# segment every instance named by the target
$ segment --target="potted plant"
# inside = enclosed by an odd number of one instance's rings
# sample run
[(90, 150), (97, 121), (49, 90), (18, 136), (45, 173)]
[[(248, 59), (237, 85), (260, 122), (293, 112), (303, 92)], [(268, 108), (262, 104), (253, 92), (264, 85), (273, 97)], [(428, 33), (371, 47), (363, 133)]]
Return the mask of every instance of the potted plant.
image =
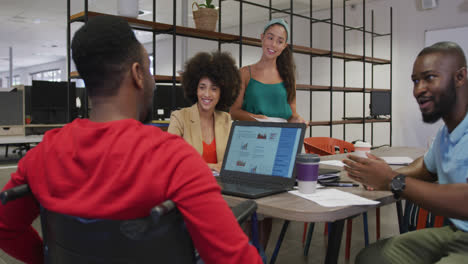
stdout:
[(139, 4), (138, 0), (118, 0), (117, 11), (118, 15), (127, 17), (136, 18), (138, 17), (139, 13)]
[[(205, 2), (201, 4), (194, 2), (192, 5), (193, 19), (194, 17), (195, 27), (198, 29), (213, 31), (215, 31), (218, 18), (218, 9), (212, 4), (212, 0), (205, 0)], [(195, 6), (197, 7), (195, 11)]]

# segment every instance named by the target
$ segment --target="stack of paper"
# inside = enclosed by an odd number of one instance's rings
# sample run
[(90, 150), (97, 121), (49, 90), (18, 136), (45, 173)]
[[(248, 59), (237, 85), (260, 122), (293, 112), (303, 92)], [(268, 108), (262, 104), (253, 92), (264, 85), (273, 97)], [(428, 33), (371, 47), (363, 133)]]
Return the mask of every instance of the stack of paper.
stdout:
[[(412, 161), (413, 163), (413, 159), (408, 157), (379, 157), (388, 163), (390, 165), (409, 165)], [(335, 166), (342, 167), (345, 165), (341, 160), (326, 160), (324, 161), (320, 161), (320, 164)]]
[(413, 159), (408, 157), (380, 157), (390, 165), (409, 165), (412, 161), (413, 163)]
[(325, 161), (320, 161), (319, 164), (329, 165), (334, 166), (343, 167), (345, 164), (340, 160), (323, 160)]
[(380, 202), (367, 199), (354, 194), (342, 191), (335, 189), (317, 189), (315, 193), (311, 194), (303, 194), (296, 190), (290, 191), (288, 192), (290, 193), (312, 201), (317, 203), (322, 206), (327, 207), (349, 206), (354, 205), (375, 205), (380, 203)]
[(276, 117), (268, 117), (264, 119), (260, 118), (257, 118), (251, 115), (250, 116), (252, 117), (256, 120), (260, 122), (270, 122), (283, 123), (287, 123), (287, 120), (282, 118)]

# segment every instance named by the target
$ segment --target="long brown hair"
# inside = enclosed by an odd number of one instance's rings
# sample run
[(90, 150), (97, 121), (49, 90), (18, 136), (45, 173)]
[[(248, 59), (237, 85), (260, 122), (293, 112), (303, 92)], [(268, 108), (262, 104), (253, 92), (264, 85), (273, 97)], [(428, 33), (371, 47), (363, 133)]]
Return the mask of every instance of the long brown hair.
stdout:
[(288, 103), (291, 103), (294, 99), (296, 95), (296, 88), (295, 90), (296, 82), (295, 75), (296, 67), (290, 45), (288, 45), (277, 58), (276, 63), (277, 68), (280, 75), (282, 79), (287, 92), (287, 97)]

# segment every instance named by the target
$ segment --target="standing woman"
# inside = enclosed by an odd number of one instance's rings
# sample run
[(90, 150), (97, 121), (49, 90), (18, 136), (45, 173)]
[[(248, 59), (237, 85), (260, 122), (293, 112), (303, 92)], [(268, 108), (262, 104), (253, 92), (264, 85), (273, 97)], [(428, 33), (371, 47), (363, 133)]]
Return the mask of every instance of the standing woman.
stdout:
[(264, 27), (264, 31), (261, 35), (262, 47), (262, 55), (260, 60), (255, 64), (246, 66), (241, 68), (241, 89), (238, 97), (232, 106), (230, 112), (233, 119), (238, 120), (247, 120), (264, 119), (268, 117), (279, 117), (291, 122), (308, 123), (296, 112), (296, 95), (295, 64), (293, 59), (292, 52), (287, 43), (290, 35), (289, 26), (283, 19), (273, 19)]
[[(289, 25), (282, 19), (273, 19), (267, 23), (261, 36), (262, 46), (262, 55), (260, 60), (255, 64), (246, 66), (241, 68), (241, 86), (239, 95), (230, 110), (232, 118), (236, 120), (244, 120), (253, 121), (270, 117), (282, 118), (290, 122), (304, 123), (309, 124), (296, 112), (296, 94), (295, 65), (291, 51), (287, 44), (290, 34)], [(272, 219), (267, 217), (259, 221), (260, 244), (266, 249), (272, 227)]]
[(240, 85), (240, 74), (233, 58), (227, 52), (216, 52), (210, 53), (202, 52), (197, 54), (186, 63), (184, 71), (182, 75), (182, 85), (186, 99), (192, 102), (193, 106), (174, 111), (171, 115), (168, 132), (182, 137), (198, 151), (211, 169), (218, 172), (220, 171), (231, 126), (231, 118), (228, 112), (224, 112), (231, 106), (238, 94)]

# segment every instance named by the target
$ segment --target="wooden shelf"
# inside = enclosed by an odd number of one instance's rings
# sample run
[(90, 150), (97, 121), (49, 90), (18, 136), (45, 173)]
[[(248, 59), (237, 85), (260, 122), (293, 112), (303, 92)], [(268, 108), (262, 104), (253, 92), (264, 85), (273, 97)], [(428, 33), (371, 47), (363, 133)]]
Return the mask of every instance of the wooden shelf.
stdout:
[[(182, 36), (213, 40), (231, 43), (237, 43), (241, 42), (245, 45), (261, 47), (261, 40), (256, 38), (247, 37), (223, 33), (216, 32), (181, 26), (173, 26), (172, 24), (168, 24), (137, 19), (133, 18), (123, 17), (133, 27), (143, 30), (153, 31), (157, 33), (171, 33), (175, 30), (177, 35)], [(297, 45), (292, 46), (294, 52), (304, 54), (318, 56), (330, 56), (331, 52), (327, 50)], [(364, 56), (337, 52), (333, 52), (333, 57), (353, 61), (362, 61)], [(365, 57), (365, 62), (376, 64), (389, 64), (390, 60), (369, 57)], [(76, 13), (70, 17), (71, 21), (77, 21), (84, 22), (84, 12)], [(102, 15), (109, 15), (104, 13), (92, 12), (88, 12), (88, 17), (92, 17)]]
[(73, 79), (79, 79), (80, 77), (77, 71), (72, 71), (74, 72), (70, 72), (70, 78)]
[(365, 57), (367, 63), (368, 62), (375, 64), (381, 65), (390, 64), (391, 62), (390, 60), (377, 58), (367, 57)]
[(389, 119), (372, 119), (370, 120), (374, 123), (378, 123), (391, 122), (391, 118), (387, 118)]
[[(262, 41), (256, 36), (252, 37), (233, 34), (202, 30), (192, 27), (180, 26), (169, 21), (165, 23), (153, 22), (136, 18), (120, 17), (128, 22), (133, 29), (146, 31), (154, 34), (165, 34), (169, 36), (187, 38), (193, 38), (211, 41), (215, 41), (219, 44), (229, 44), (253, 47), (262, 47)], [(359, 54), (346, 53), (344, 48), (336, 50), (327, 46), (320, 46), (326, 49), (313, 48), (309, 46), (307, 42), (300, 43), (307, 46), (295, 45), (290, 45), (293, 53), (306, 55), (310, 58), (315, 57), (315, 62), (322, 63), (331, 63), (335, 62), (352, 63), (351, 67), (361, 65), (366, 71), (366, 64), (379, 65), (391, 65), (392, 61), (388, 59), (372, 57), (370, 53), (363, 53), (359, 56), (360, 50), (353, 51)], [(376, 88), (366, 87), (353, 87), (332, 85), (331, 81), (328, 85), (296, 84), (297, 91), (310, 91), (312, 97), (312, 92), (327, 92), (331, 95), (335, 92), (341, 93), (344, 97), (348, 93), (356, 93), (360, 95), (365, 96), (374, 91), (391, 92), (391, 86), (386, 89), (383, 87)], [(368, 119), (364, 117), (360, 119), (355, 119), (320, 121), (310, 121), (310, 126), (326, 126), (343, 125), (345, 130), (348, 124), (361, 125), (363, 130), (363, 137), (365, 137), (365, 128), (362, 124), (384, 123), (388, 123), (392, 122), (390, 115), (388, 119)], [(343, 27), (347, 30), (357, 30), (362, 31), (364, 36), (370, 33), (372, 37), (386, 36), (390, 36), (390, 43), (392, 40), (392, 32), (385, 34), (380, 34), (366, 30), (364, 24), (363, 27), (352, 27), (335, 23), (328, 18), (322, 19), (315, 19), (306, 15), (293, 14), (293, 11), (291, 15), (298, 16), (310, 20), (311, 23), (320, 22), (324, 22), (333, 25), (330, 30), (332, 35), (333, 26), (338, 26)], [(168, 75), (153, 75), (156, 82), (171, 86), (175, 82), (181, 83), (181, 77)], [(85, 12), (81, 12), (70, 16), (71, 22), (84, 22), (85, 20)], [(110, 14), (94, 12), (87, 12), (86, 17), (93, 17)], [(72, 72), (70, 78), (79, 78), (78, 72)], [(311, 83), (317, 82), (311, 75)], [(330, 103), (330, 111), (333, 111), (333, 103)], [(267, 8), (267, 6), (262, 6), (257, 3), (253, 3), (255, 5)], [(392, 11), (390, 11), (390, 21), (392, 21)], [(157, 43), (152, 43), (154, 49)], [(361, 45), (366, 48), (366, 42)], [(390, 145), (391, 143), (391, 128), (390, 130)], [(372, 41), (372, 48), (375, 46)], [(330, 78), (334, 77), (330, 73)], [(393, 77), (390, 73), (390, 79)], [(371, 137), (373, 140), (373, 131)], [(231, 12), (228, 8), (226, 11)], [(346, 39), (346, 35), (342, 38)], [(334, 134), (330, 131), (330, 135)]]
[[(165, 83), (171, 83), (173, 79), (173, 76), (163, 75), (154, 75), (154, 78), (156, 82)], [(78, 73), (78, 72), (75, 71), (70, 73), (70, 78), (75, 79), (81, 78), (80, 77)], [(181, 80), (181, 78), (180, 76), (176, 76), (176, 81), (178, 84)]]
[[(179, 26), (175, 26), (175, 31), (177, 35), (191, 37), (200, 38), (219, 41), (230, 42), (239, 41), (239, 36), (211, 31), (206, 30), (202, 30), (188, 27)], [(126, 17), (121, 17), (124, 19), (133, 27), (143, 30), (153, 31), (157, 33), (172, 33), (174, 29), (174, 25), (170, 24), (155, 22)], [(71, 16), (71, 21), (75, 21), (84, 22), (84, 12), (80, 12)], [(88, 17), (93, 17), (103, 15), (109, 15), (104, 13), (92, 12), (88, 12)]]
[[(173, 77), (171, 74), (170, 76), (166, 75), (155, 75), (154, 77), (156, 82), (165, 83), (172, 83), (173, 79)], [(176, 76), (176, 83), (180, 83), (181, 82), (181, 78), (180, 76)]]
[[(297, 53), (307, 54), (319, 56), (326, 56), (330, 55), (330, 51), (326, 50), (297, 45), (293, 45), (293, 51)], [(261, 47), (261, 40), (259, 39), (248, 37), (242, 37), (242, 43), (247, 45)]]
[[(361, 124), (363, 123), (363, 119), (359, 120), (344, 120), (326, 121), (310, 121), (309, 125), (312, 126), (327, 126), (334, 125), (353, 124)], [(376, 123), (391, 122), (391, 121), (390, 117), (389, 119), (365, 119), (365, 123)]]
[[(161, 23), (143, 20), (135, 19), (137, 18), (121, 17), (124, 18), (131, 26), (136, 27), (140, 28), (138, 29), (149, 30), (159, 32), (163, 32), (172, 30), (174, 26), (167, 24)], [(78, 13), (71, 16), (70, 19), (73, 23), (75, 21), (84, 22), (85, 20), (85, 12), (84, 11)], [(97, 16), (106, 15), (110, 15), (108, 14), (88, 11), (88, 18)]]
[(328, 91), (330, 90), (330, 86), (313, 85), (297, 84), (296, 85), (296, 90), (303, 90), (308, 91), (306, 90), (321, 91)]
[(214, 40), (226, 42), (234, 42), (239, 41), (239, 36), (211, 31), (192, 28), (188, 27), (176, 26), (176, 33), (177, 35), (190, 37), (201, 38), (205, 39)]
[[(332, 86), (334, 87), (327, 86), (315, 85), (297, 84), (296, 87), (297, 90), (301, 90), (306, 91), (310, 90), (315, 91), (328, 91), (332, 90), (338, 92), (363, 92), (363, 88), (351, 87), (342, 87)], [(388, 89), (384, 89), (376, 88), (370, 89), (372, 88), (367, 88), (366, 87), (365, 92), (380, 91), (391, 91)]]
[[(242, 44), (243, 44), (251, 46), (261, 47), (262, 46), (261, 41), (260, 39), (259, 39), (248, 37), (243, 36), (242, 39)], [(240, 42), (240, 37), (239, 40)]]
[[(338, 52), (333, 52), (333, 57), (336, 58), (343, 59), (349, 61), (358, 61), (362, 62), (363, 61), (363, 57), (362, 55), (358, 55), (346, 53)], [(368, 56), (364, 57), (364, 61), (368, 63), (383, 65), (386, 64), (390, 64), (391, 62), (390, 60), (377, 58), (367, 57)]]

